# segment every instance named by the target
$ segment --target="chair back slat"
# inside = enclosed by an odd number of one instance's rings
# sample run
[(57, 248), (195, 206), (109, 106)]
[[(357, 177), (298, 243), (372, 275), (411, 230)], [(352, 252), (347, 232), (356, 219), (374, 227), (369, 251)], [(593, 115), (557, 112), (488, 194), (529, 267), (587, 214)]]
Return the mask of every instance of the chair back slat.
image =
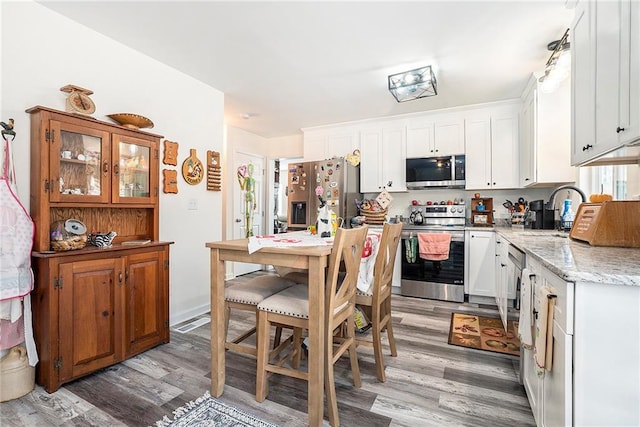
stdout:
[(374, 284), (373, 293), (374, 297), (383, 295), (391, 289), (395, 261), (398, 247), (401, 236), (402, 227), (402, 223), (393, 224), (385, 223), (383, 227), (383, 231), (374, 266)]
[[(367, 231), (367, 226), (354, 229), (338, 229), (335, 238), (332, 252), (329, 259), (329, 265), (326, 285), (327, 291), (326, 302), (328, 317), (331, 318), (337, 308), (347, 308), (355, 304), (355, 297), (358, 274), (365, 240)], [(345, 270), (341, 275), (340, 268), (342, 263), (344, 266)]]

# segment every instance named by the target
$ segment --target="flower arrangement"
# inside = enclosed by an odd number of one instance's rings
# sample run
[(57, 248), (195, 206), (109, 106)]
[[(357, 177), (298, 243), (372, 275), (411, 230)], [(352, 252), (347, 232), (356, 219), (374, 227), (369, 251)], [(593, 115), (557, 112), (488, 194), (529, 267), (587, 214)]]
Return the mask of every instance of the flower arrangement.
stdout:
[(255, 178), (253, 178), (254, 168), (254, 164), (250, 163), (247, 165), (242, 165), (237, 168), (237, 177), (241, 190), (244, 191), (244, 197), (245, 231), (245, 237), (247, 238), (254, 235), (253, 230), (253, 217), (257, 206), (256, 202), (255, 187)]

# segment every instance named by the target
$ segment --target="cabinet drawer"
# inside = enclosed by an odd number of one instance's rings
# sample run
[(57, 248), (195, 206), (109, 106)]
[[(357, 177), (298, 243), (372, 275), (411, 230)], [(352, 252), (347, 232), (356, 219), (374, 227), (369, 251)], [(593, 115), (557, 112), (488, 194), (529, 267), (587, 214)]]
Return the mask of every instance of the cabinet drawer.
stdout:
[(573, 335), (574, 284), (573, 282), (567, 282), (545, 269), (541, 270), (543, 276), (542, 281), (551, 288), (557, 297), (554, 310), (554, 320), (566, 334)]

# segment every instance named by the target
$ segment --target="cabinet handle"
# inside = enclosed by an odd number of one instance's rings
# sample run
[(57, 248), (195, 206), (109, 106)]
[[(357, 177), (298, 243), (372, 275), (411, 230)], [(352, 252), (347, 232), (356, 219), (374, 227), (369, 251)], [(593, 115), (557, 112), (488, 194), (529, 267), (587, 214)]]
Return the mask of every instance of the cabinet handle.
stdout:
[(109, 165), (107, 161), (104, 161), (103, 164), (103, 173), (105, 176), (108, 175), (109, 169)]
[(525, 178), (525, 181), (529, 181), (530, 179), (529, 178)]
[(392, 181), (388, 181), (387, 185), (388, 187), (392, 187)]
[(617, 133), (619, 133), (625, 131), (625, 128), (619, 127), (617, 127), (616, 132)]
[(582, 151), (586, 151), (594, 147), (590, 144), (586, 144), (588, 145), (583, 146)]
[(119, 175), (119, 165), (117, 164), (116, 163), (113, 167), (114, 175)]
[(122, 276), (122, 272), (119, 272), (119, 283), (122, 284), (123, 277)]
[(535, 308), (533, 311), (533, 316), (534, 314), (535, 319), (538, 319), (538, 312)]

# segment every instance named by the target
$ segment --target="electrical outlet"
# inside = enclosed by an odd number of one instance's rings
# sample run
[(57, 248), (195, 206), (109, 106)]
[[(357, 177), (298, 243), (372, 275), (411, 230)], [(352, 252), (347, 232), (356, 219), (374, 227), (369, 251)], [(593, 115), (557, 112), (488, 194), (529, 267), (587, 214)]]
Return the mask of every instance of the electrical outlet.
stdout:
[(197, 199), (189, 199), (188, 202), (188, 210), (197, 210), (198, 208), (198, 203)]

